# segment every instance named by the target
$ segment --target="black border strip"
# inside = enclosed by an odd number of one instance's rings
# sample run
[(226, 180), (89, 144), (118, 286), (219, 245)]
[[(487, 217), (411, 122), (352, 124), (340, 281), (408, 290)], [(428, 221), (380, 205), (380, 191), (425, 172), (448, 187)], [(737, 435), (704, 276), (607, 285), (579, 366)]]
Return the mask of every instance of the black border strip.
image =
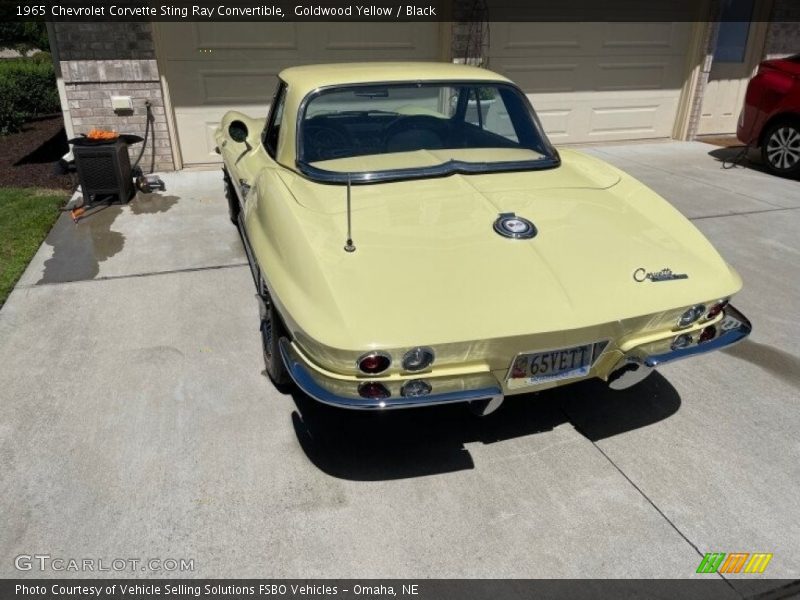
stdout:
[[(684, 22), (726, 19), (725, 15), (714, 9), (714, 3), (705, 3), (693, 0), (312, 0), (33, 0), (0, 0), (0, 17), (6, 21), (96, 22), (172, 21), (199, 22), (229, 21), (302, 22), (362, 21), (367, 22), (477, 21), (508, 22)], [(771, 21), (800, 22), (800, 4), (794, 0), (774, 0)], [(757, 14), (759, 4), (770, 0), (755, 0)]]
[(309, 600), (397, 599), (402, 600), (493, 600), (543, 598), (567, 598), (574, 600), (605, 598), (680, 598), (684, 599), (749, 598), (761, 600), (775, 600), (800, 596), (800, 580), (761, 579), (760, 575), (733, 580), (733, 589), (720, 578), (659, 580), (631, 579), (583, 579), (579, 580), (527, 579), (520, 580), (394, 579), (330, 579), (320, 580), (286, 579), (39, 579), (0, 580), (0, 596), (5, 600), (17, 599), (38, 600), (74, 600), (90, 598), (101, 600), (144, 600), (154, 598), (168, 598), (174, 600), (194, 600), (199, 597), (209, 600), (238, 600), (250, 598), (287, 598)]

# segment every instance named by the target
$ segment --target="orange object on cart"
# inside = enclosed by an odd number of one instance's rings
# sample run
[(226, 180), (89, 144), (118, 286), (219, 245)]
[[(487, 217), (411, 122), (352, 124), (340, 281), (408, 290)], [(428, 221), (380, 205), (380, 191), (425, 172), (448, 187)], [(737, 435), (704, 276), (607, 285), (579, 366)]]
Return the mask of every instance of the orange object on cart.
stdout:
[(118, 138), (119, 134), (115, 131), (105, 130), (94, 128), (92, 128), (88, 133), (86, 137), (89, 139), (98, 140), (112, 140)]

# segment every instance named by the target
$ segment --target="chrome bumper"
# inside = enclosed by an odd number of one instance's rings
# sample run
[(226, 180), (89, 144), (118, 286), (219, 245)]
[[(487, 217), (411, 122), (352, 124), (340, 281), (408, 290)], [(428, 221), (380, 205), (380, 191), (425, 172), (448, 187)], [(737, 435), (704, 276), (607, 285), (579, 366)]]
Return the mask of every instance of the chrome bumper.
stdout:
[(364, 398), (359, 393), (359, 385), (374, 379), (350, 380), (339, 380), (325, 375), (306, 365), (288, 339), (282, 338), (279, 343), (282, 358), (290, 375), (298, 387), (309, 396), (322, 403), (337, 407), (350, 409), (381, 410), (454, 403), (488, 401), (489, 410), (483, 409), (484, 414), (497, 407), (503, 399), (503, 392), (495, 377), (489, 373), (451, 377), (426, 378), (423, 373), (418, 379), (424, 379), (431, 387), (430, 393), (424, 395), (412, 396), (403, 395), (401, 386), (409, 380), (381, 381), (391, 393), (387, 398)]
[(701, 330), (695, 330), (691, 335), (692, 343), (684, 348), (671, 349), (672, 340), (681, 332), (676, 332), (668, 338), (637, 347), (627, 353), (612, 370), (608, 378), (609, 386), (614, 389), (625, 389), (641, 381), (659, 365), (700, 354), (717, 350), (736, 344), (748, 336), (752, 330), (751, 324), (745, 316), (730, 305), (725, 308), (723, 318), (715, 324), (715, 336), (705, 341), (698, 341)]

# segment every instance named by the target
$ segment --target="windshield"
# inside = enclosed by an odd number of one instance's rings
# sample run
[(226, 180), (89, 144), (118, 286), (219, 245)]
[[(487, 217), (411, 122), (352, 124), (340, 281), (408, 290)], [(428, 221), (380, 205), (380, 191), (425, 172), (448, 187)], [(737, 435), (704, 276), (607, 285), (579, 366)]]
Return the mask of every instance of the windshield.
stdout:
[(504, 83), (481, 82), (410, 83), (348, 86), (322, 90), (309, 96), (300, 112), (298, 127), (298, 164), (303, 172), (316, 179), (328, 181), (372, 181), (446, 175), (454, 172), (481, 173), (508, 170), (536, 169), (557, 166), (558, 160), (526, 98), (516, 87)]

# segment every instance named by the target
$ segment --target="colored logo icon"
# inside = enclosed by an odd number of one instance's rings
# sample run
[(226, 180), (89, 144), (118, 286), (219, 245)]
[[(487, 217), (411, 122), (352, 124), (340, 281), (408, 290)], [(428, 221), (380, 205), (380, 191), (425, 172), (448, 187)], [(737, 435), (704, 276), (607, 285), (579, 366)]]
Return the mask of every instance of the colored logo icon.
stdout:
[(696, 573), (738, 573), (759, 574), (764, 572), (767, 566), (773, 557), (773, 553), (706, 553), (697, 569)]

